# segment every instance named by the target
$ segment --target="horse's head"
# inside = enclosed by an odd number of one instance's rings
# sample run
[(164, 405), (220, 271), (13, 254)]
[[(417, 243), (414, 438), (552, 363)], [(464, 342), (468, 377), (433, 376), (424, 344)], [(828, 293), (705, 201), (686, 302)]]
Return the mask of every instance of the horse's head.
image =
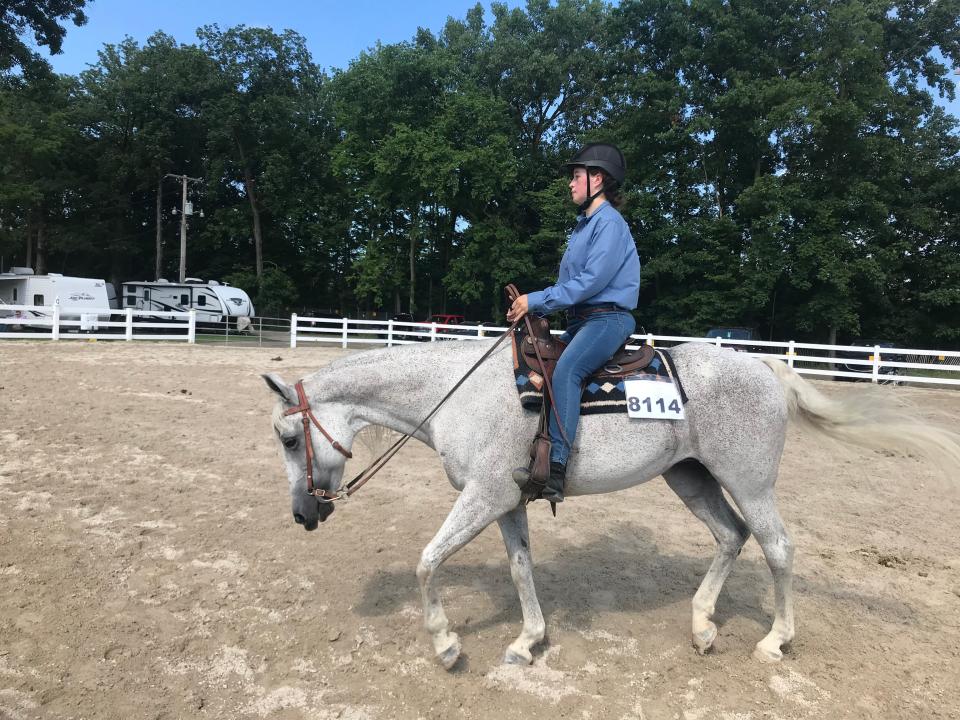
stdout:
[[(281, 398), (273, 412), (273, 426), (281, 444), (291, 496), (294, 520), (308, 531), (313, 530), (334, 511), (333, 499), (341, 480), (346, 459), (350, 457), (349, 443), (354, 434), (345, 416), (330, 407), (320, 405), (312, 408), (301, 383), (290, 387), (275, 373), (262, 375), (268, 387)], [(348, 445), (345, 449), (335, 438), (343, 438)]]

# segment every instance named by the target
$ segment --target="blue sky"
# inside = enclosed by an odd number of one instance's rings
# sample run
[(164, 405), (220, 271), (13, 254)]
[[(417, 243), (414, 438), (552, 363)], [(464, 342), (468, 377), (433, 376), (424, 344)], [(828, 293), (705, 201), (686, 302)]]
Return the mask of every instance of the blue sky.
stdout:
[[(276, 30), (293, 29), (305, 37), (315, 63), (328, 70), (335, 67), (344, 68), (364, 50), (375, 45), (378, 40), (386, 44), (409, 40), (415, 35), (418, 25), (439, 33), (449, 15), (462, 20), (478, 0), (434, 0), (418, 1), (350, 0), (345, 2), (294, 0), (167, 0), (162, 3), (133, 0), (95, 0), (87, 5), (88, 23), (79, 28), (69, 24), (62, 54), (49, 58), (56, 72), (76, 74), (97, 61), (97, 52), (106, 43), (119, 43), (127, 34), (143, 44), (154, 31), (162, 30), (181, 43), (196, 42), (195, 30), (202, 25), (215, 23), (225, 28), (241, 24), (272, 28)], [(513, 7), (525, 4), (514, 0), (508, 0), (506, 4)], [(490, 19), (489, 0), (484, 0), (483, 5)]]
[[(120, 42), (127, 34), (142, 44), (154, 32), (161, 29), (181, 43), (196, 42), (195, 29), (203, 25), (216, 23), (225, 28), (240, 24), (295, 30), (305, 37), (315, 63), (327, 70), (347, 67), (350, 61), (379, 40), (385, 44), (411, 40), (419, 26), (439, 33), (449, 16), (462, 19), (478, 0), (354, 0), (334, 2), (319, 0), (168, 0), (163, 3), (148, 3), (137, 0), (94, 0), (87, 5), (88, 24), (79, 28), (69, 25), (62, 54), (49, 58), (55, 70), (62, 73), (77, 74), (97, 62), (97, 52), (104, 44)], [(960, 98), (951, 103), (938, 99), (955, 117), (960, 117)], [(510, 7), (526, 5), (523, 0), (505, 0)], [(490, 0), (482, 0), (489, 19)], [(950, 75), (955, 82), (960, 76)]]

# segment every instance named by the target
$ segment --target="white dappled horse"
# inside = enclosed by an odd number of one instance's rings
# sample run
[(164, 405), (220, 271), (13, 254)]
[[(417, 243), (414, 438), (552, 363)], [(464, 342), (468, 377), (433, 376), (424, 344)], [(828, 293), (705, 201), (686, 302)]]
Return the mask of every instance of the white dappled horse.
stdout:
[[(568, 467), (565, 495), (572, 497), (617, 491), (660, 476), (712, 533), (717, 544), (715, 557), (693, 599), (692, 642), (701, 653), (711, 648), (718, 630), (712, 620), (716, 600), (740, 550), (751, 534), (757, 539), (774, 578), (775, 615), (771, 631), (755, 645), (754, 657), (774, 662), (794, 636), (792, 589), (793, 544), (777, 511), (774, 489), (789, 419), (796, 418), (833, 437), (873, 448), (906, 448), (918, 450), (956, 471), (960, 464), (958, 437), (893, 408), (876, 392), (850, 392), (842, 399), (827, 398), (779, 360), (762, 360), (708, 344), (690, 343), (670, 349), (688, 398), (683, 421), (629, 420), (624, 413), (583, 416)], [(450, 483), (461, 493), (443, 524), (423, 551), (417, 570), (426, 622), (439, 661), (449, 669), (460, 656), (460, 639), (449, 628), (434, 577), (439, 566), (494, 521), (499, 524), (522, 609), (523, 631), (506, 651), (506, 662), (530, 663), (532, 647), (545, 637), (545, 624), (534, 586), (526, 509), (511, 469), (524, 463), (538, 415), (521, 410), (514, 382), (510, 347), (498, 349), (414, 436), (438, 452)], [(316, 488), (334, 493), (340, 486), (346, 458), (358, 432), (367, 425), (381, 425), (401, 433), (410, 433), (490, 346), (488, 341), (416, 345), (359, 353), (338, 360), (303, 379), (304, 398), (327, 437), (311, 422), (313, 460), (310, 481)], [(333, 504), (308, 494), (304, 426), (300, 414), (283, 414), (301, 403), (294, 388), (273, 373), (263, 377), (280, 398), (273, 424), (282, 443), (295, 520), (311, 531), (333, 511)], [(564, 513), (575, 512), (575, 504), (563, 506)]]

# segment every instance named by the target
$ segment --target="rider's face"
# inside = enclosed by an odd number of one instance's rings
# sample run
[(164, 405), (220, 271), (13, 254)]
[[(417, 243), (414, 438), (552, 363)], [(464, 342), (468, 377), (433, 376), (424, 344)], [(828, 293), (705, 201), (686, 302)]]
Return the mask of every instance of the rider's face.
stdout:
[[(574, 204), (579, 205), (586, 201), (589, 195), (587, 185), (587, 170), (582, 167), (574, 167), (569, 185), (571, 193), (571, 199)], [(600, 189), (601, 185), (600, 174), (595, 174), (590, 183), (590, 191), (595, 193)]]

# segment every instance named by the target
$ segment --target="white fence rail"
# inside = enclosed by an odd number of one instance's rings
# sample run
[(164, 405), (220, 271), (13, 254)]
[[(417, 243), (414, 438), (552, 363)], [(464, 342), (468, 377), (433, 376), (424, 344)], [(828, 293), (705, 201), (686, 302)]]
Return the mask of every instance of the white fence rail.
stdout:
[[(634, 340), (661, 347), (687, 342), (703, 342), (746, 352), (755, 357), (772, 357), (781, 359), (803, 375), (868, 380), (877, 383), (917, 383), (960, 386), (960, 351), (946, 351), (874, 346), (845, 346), (810, 343), (692, 337), (669, 335), (640, 334), (631, 336)], [(290, 348), (313, 343), (337, 344), (343, 348), (368, 345), (384, 346), (448, 340), (474, 340), (501, 335), (508, 328), (485, 325), (454, 325), (340, 318), (299, 317), (293, 314), (290, 326)]]
[(101, 308), (78, 308), (56, 304), (49, 306), (18, 305), (0, 304), (0, 339), (36, 339), (67, 340), (71, 339), (126, 340), (173, 340), (194, 343), (196, 338), (196, 311), (182, 312)]
[[(634, 340), (661, 347), (687, 342), (705, 342), (746, 352), (752, 356), (780, 358), (803, 375), (868, 380), (879, 383), (915, 383), (960, 386), (960, 352), (875, 346), (835, 346), (811, 343), (704, 338), (670, 335), (641, 334), (631, 336)], [(143, 311), (134, 309), (80, 308), (57, 305), (49, 306), (11, 305), (0, 304), (0, 339), (40, 339), (165, 340), (197, 342), (196, 312)], [(289, 345), (334, 344), (343, 348), (362, 346), (383, 346), (452, 340), (474, 340), (498, 336), (507, 331), (506, 327), (475, 324), (461, 325), (339, 318), (300, 317), (291, 315), (289, 329)], [(257, 345), (281, 340), (287, 328), (276, 324), (260, 327), (254, 340)]]

